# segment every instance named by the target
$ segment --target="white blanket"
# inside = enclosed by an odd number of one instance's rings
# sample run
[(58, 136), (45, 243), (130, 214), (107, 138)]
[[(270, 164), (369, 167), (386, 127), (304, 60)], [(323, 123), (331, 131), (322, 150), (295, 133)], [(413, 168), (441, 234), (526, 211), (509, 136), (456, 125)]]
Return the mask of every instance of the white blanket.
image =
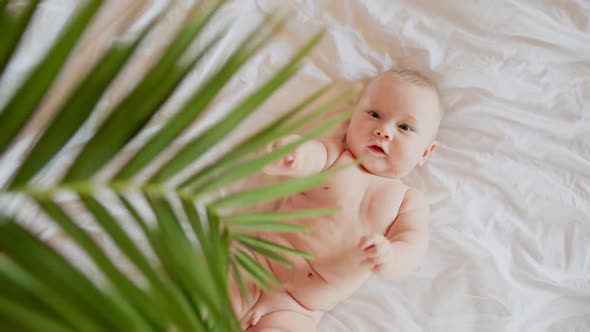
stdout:
[[(427, 164), (406, 179), (408, 183), (426, 191), (432, 210), (430, 250), (422, 267), (417, 273), (397, 282), (387, 282), (374, 278), (325, 317), (319, 327), (323, 331), (590, 331), (590, 1), (377, 1), (373, 0), (315, 1), (289, 0), (281, 4), (294, 12), (296, 19), (283, 38), (271, 45), (260, 59), (241, 74), (242, 81), (251, 84), (283, 58), (285, 50), (289, 50), (315, 28), (326, 27), (326, 36), (298, 78), (301, 87), (318, 87), (323, 82), (363, 79), (394, 65), (404, 65), (424, 70), (440, 83), (448, 109), (438, 137), (440, 145)], [(244, 17), (268, 11), (276, 1), (235, 1), (233, 9)]]
[[(405, 180), (426, 192), (431, 205), (431, 244), (427, 257), (419, 271), (401, 281), (387, 282), (373, 278), (350, 298), (339, 305), (322, 320), (319, 331), (590, 331), (590, 2), (583, 0), (522, 1), (340, 0), (325, 1), (301, 0), (235, 0), (219, 15), (227, 21), (234, 20), (222, 48), (215, 53), (211, 60), (223, 59), (248, 27), (274, 6), (290, 9), (294, 18), (282, 36), (272, 42), (233, 79), (218, 105), (230, 105), (278, 68), (312, 32), (324, 26), (327, 35), (298, 75), (255, 118), (269, 120), (299, 98), (326, 83), (363, 79), (397, 64), (424, 70), (440, 84), (448, 110), (438, 137), (440, 145), (427, 164)], [(241, 128), (250, 128), (251, 120)]]
[[(254, 82), (284, 57), (284, 52), (303, 40), (303, 33), (325, 26), (326, 36), (299, 77), (304, 86), (319, 86), (321, 82), (362, 79), (395, 65), (411, 66), (429, 73), (441, 86), (448, 109), (439, 134), (440, 146), (425, 167), (408, 177), (407, 182), (427, 192), (432, 211), (431, 244), (426, 260), (418, 272), (398, 282), (387, 282), (374, 278), (326, 316), (319, 326), (321, 331), (588, 331), (590, 327), (590, 3), (585, 1), (443, 1), (292, 1), (281, 4), (293, 11), (296, 21), (287, 28), (286, 36), (273, 44), (241, 76), (244, 82)], [(244, 17), (269, 10), (274, 1), (235, 2)]]

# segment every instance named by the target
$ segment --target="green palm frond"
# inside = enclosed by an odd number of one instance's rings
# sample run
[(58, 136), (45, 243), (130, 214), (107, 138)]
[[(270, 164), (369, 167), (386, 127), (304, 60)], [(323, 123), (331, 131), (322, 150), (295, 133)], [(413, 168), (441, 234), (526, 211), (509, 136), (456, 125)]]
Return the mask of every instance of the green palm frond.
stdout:
[[(0, 153), (4, 152), (11, 140), (31, 116), (38, 105), (47, 92), (67, 60), (68, 56), (72, 51), (82, 33), (99, 10), (103, 2), (99, 0), (85, 2), (80, 6), (49, 51), (30, 73), (18, 90), (0, 112)], [(3, 57), (10, 57), (17, 45), (15, 43), (5, 48)], [(4, 11), (9, 10), (10, 2)], [(9, 13), (6, 19), (10, 20)]]
[[(248, 213), (233, 210), (273, 200), (320, 184), (335, 170), (240, 192), (219, 198), (211, 195), (252, 175), (271, 162), (344, 120), (350, 113), (343, 113), (304, 133), (300, 139), (271, 153), (259, 154), (260, 150), (278, 138), (302, 129), (346, 99), (350, 93), (345, 93), (317, 107), (314, 112), (302, 116), (330, 88), (324, 86), (277, 119), (199, 170), (193, 171), (179, 185), (171, 185), (171, 180), (224, 138), (256, 110), (298, 71), (307, 55), (321, 39), (322, 33), (315, 34), (271, 77), (236, 105), (231, 112), (185, 144), (145, 180), (138, 180), (138, 175), (164, 155), (168, 147), (207, 111), (230, 80), (247, 62), (283, 28), (285, 21), (269, 15), (238, 44), (236, 48), (190, 95), (139, 148), (130, 151), (129, 146), (143, 132), (191, 71), (203, 61), (225, 36), (225, 30), (207, 40), (200, 40), (225, 1), (204, 2), (194, 5), (171, 40), (137, 85), (117, 102), (106, 109), (99, 107), (117, 81), (167, 13), (167, 9), (142, 26), (121, 33), (89, 69), (39, 128), (14, 171), (0, 168), (1, 172), (11, 172), (4, 184), (0, 184), (0, 200), (26, 208), (36, 208), (52, 221), (97, 270), (91, 274), (38, 237), (10, 212), (0, 211), (0, 331), (239, 331), (239, 323), (233, 313), (228, 284), (232, 275), (246, 299), (246, 276), (268, 291), (280, 282), (249, 254), (254, 252), (290, 267), (289, 257), (293, 255), (313, 259), (309, 254), (258, 238), (256, 232), (306, 232), (306, 227), (285, 221), (334, 213), (336, 209), (324, 209), (275, 213), (266, 212)], [(80, 2), (55, 41), (7, 100), (0, 100), (0, 156), (8, 156), (21, 140), (44, 99), (55, 89), (56, 78), (65, 70), (84, 33), (105, 2), (101, 0), (86, 0)], [(0, 0), (0, 80), (10, 80), (4, 73), (42, 1), (32, 0)], [(114, 259), (91, 230), (82, 226), (80, 215), (61, 199), (65, 195), (92, 218), (102, 233), (121, 255)], [(94, 119), (99, 119), (95, 129), (85, 141), (74, 142), (82, 149), (73, 156), (62, 152)], [(67, 166), (49, 181), (39, 181), (40, 175), (58, 160)], [(127, 229), (132, 226), (139, 234), (148, 252)], [(112, 176), (97, 176), (117, 164)], [(194, 40), (199, 40), (200, 49), (193, 51)]]
[(2, 74), (10, 58), (13, 54), (20, 39), (40, 1), (30, 1), (26, 3), (24, 8), (19, 13), (11, 14), (6, 10), (7, 2), (8, 1), (4, 0), (0, 2), (0, 31), (4, 31), (3, 37), (0, 41), (0, 74)]

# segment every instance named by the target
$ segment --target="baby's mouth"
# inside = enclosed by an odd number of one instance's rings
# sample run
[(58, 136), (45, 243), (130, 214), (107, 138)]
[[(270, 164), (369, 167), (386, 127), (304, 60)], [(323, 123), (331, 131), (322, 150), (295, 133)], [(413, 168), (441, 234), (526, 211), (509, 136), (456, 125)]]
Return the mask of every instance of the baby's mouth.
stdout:
[(384, 155), (386, 154), (384, 150), (381, 146), (375, 144), (368, 147), (371, 151), (378, 153), (384, 154)]

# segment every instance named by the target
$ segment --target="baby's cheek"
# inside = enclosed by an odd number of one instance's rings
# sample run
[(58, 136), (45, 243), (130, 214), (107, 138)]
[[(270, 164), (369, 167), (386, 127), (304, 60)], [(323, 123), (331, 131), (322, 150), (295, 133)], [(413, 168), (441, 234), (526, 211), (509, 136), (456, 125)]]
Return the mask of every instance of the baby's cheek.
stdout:
[(405, 148), (407, 149), (402, 149), (400, 152), (400, 161), (399, 159), (400, 166), (407, 170), (408, 169), (412, 169), (414, 165), (418, 162), (420, 156), (413, 150), (411, 149)]
[(411, 160), (409, 163), (408, 156), (400, 155), (399, 155), (395, 159), (391, 160), (388, 164), (388, 172), (394, 176), (397, 177), (401, 177), (405, 176), (408, 172), (409, 169), (411, 169), (410, 164), (411, 166)]
[(387, 173), (391, 175), (392, 176), (397, 177), (399, 173), (399, 167), (398, 163), (394, 160), (391, 160), (387, 163), (386, 168)]

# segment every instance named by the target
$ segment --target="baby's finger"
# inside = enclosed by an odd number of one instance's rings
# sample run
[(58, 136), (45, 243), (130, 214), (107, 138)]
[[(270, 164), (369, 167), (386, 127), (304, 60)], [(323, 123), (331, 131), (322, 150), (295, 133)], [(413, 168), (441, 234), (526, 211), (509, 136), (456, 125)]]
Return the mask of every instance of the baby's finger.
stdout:
[(360, 264), (362, 266), (367, 267), (375, 265), (374, 258), (369, 257), (369, 258), (364, 259)]
[(367, 236), (367, 239), (361, 248), (364, 251), (374, 246), (377, 246), (381, 244), (385, 238), (382, 236), (378, 234), (373, 234), (369, 236)]
[(376, 258), (377, 257), (384, 257), (387, 251), (385, 246), (381, 245), (376, 245), (364, 251), (370, 257)]
[(384, 265), (381, 263), (379, 264), (375, 264), (371, 269), (372, 272), (376, 272), (376, 273), (380, 272)]
[(294, 153), (288, 153), (283, 159), (283, 166), (287, 167), (288, 168), (293, 168), (295, 162), (295, 158), (293, 154)]
[(366, 240), (367, 242), (368, 237), (366, 236), (362, 236), (357, 246), (357, 248), (362, 250), (364, 247)]
[(376, 246), (372, 246), (363, 250), (363, 252), (366, 257), (370, 257), (372, 258), (376, 256), (377, 254), (377, 248)]
[(372, 268), (377, 265), (385, 263), (383, 262), (385, 261), (381, 258), (377, 257), (374, 258), (371, 257), (367, 258), (362, 261), (361, 262), (361, 266), (368, 267)]
[(368, 236), (364, 236), (359, 244), (358, 248), (364, 251), (369, 248), (375, 245), (376, 241), (376, 239), (374, 235), (370, 235)]

